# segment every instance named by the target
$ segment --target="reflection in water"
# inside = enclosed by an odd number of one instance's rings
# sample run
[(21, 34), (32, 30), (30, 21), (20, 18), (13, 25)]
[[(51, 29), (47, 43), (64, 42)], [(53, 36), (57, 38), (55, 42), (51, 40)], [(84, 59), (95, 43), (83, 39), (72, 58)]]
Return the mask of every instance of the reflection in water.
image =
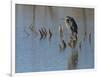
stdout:
[(88, 32), (84, 31), (84, 42), (86, 39), (87, 33)]
[(43, 39), (43, 34), (41, 30), (39, 29), (40, 36), (40, 40)]
[(61, 44), (59, 44), (60, 51), (64, 51), (67, 46), (65, 41), (63, 40), (61, 40)]
[(68, 43), (68, 44), (71, 49), (71, 53), (70, 57), (68, 61), (68, 69), (76, 69), (78, 60), (78, 51), (76, 51), (77, 40), (78, 38), (77, 37), (78, 31), (78, 27), (73, 17), (67, 16), (65, 18), (65, 24), (67, 28), (71, 33), (70, 35), (70, 39)]
[(81, 45), (81, 41), (79, 44), (80, 52), (82, 47)]
[[(16, 5), (16, 19), (15, 23), (16, 27), (16, 41), (15, 39), (16, 45), (16, 67), (15, 72), (21, 73), (22, 72), (30, 72), (49, 71), (64, 70), (73, 69), (92, 68), (94, 67), (94, 51), (93, 53), (94, 45), (93, 38), (92, 38), (94, 35), (93, 30), (94, 18), (94, 9), (81, 8), (61, 7), (45, 6), (25, 5)], [(87, 38), (85, 38), (86, 40), (84, 41), (84, 34), (85, 34)], [(92, 45), (91, 47), (89, 44), (90, 42)], [(80, 44), (80, 50), (79, 47), (79, 42)], [(90, 36), (89, 33), (89, 32), (91, 32)], [(78, 34), (78, 38), (77, 36), (76, 34)], [(64, 17), (64, 20), (60, 20), (63, 19)], [(92, 12), (93, 14), (90, 13)], [(68, 15), (70, 16), (65, 16)], [(81, 53), (80, 51), (81, 48)], [(77, 25), (76, 23), (77, 21)], [(78, 24), (78, 28), (77, 26)], [(87, 36), (86, 34), (87, 32)], [(60, 52), (59, 50), (60, 48)]]
[(63, 26), (62, 27), (60, 23), (59, 29), (60, 39), (61, 40), (63, 40), (64, 35), (64, 31)]
[[(70, 37), (70, 41), (69, 39), (68, 45), (71, 49), (71, 53), (68, 61), (68, 69), (76, 69), (78, 61), (78, 50), (77, 52), (76, 48), (78, 37), (77, 39), (78, 30), (77, 32), (78, 29), (77, 24), (76, 24), (74, 19), (71, 17), (70, 19), (69, 17), (65, 20), (67, 20), (66, 23), (67, 24), (68, 22), (68, 27), (69, 27), (71, 28), (67, 28), (71, 31)], [(40, 36), (40, 40), (44, 39), (48, 37), (50, 43), (52, 36), (52, 32), (49, 27), (48, 31), (44, 26), (39, 29), (38, 30)], [(60, 51), (65, 51), (65, 49), (67, 46), (66, 41), (64, 39), (64, 31), (63, 26), (60, 25), (59, 27), (60, 41), (59, 47)], [(29, 28), (34, 34), (38, 34), (34, 27), (35, 26), (30, 25), (32, 26), (29, 26)], [(79, 45), (80, 51), (81, 49), (81, 41)], [(89, 35), (89, 41), (91, 36), (92, 35)]]
[(70, 42), (69, 40), (68, 44), (71, 48), (75, 48), (75, 47), (77, 43), (77, 35), (71, 35), (70, 38)]
[(31, 35), (27, 32), (27, 28), (25, 26), (24, 31), (26, 35), (26, 38), (30, 36)]
[(78, 51), (76, 50), (77, 38), (76, 40), (77, 35), (75, 36), (71, 35), (69, 43), (68, 43), (71, 49), (71, 54), (68, 61), (68, 69), (76, 69), (78, 61)]
[(67, 46), (66, 42), (64, 40), (64, 30), (63, 25), (62, 27), (60, 23), (59, 30), (60, 40), (61, 44), (60, 42), (59, 47), (60, 51), (64, 51)]
[[(26, 38), (28, 38), (31, 34), (32, 33), (32, 36), (34, 34), (35, 37), (38, 36), (40, 34), (35, 30), (35, 27), (33, 26), (33, 24), (31, 24), (31, 25), (27, 26), (24, 27), (23, 31), (25, 33)], [(30, 33), (30, 32), (32, 32)]]
[(50, 43), (51, 40), (52, 34), (52, 33), (50, 29), (47, 30), (44, 26), (43, 28), (39, 29), (40, 37), (40, 41), (42, 39), (46, 39), (44, 38), (48, 37)]
[(43, 35), (43, 39), (45, 39), (47, 36), (47, 32), (45, 28), (42, 28), (40, 29)]
[(31, 24), (29, 27), (29, 28), (33, 33), (35, 29), (33, 25)]
[(68, 65), (68, 69), (76, 69), (77, 68), (78, 58), (78, 51), (75, 51), (74, 48), (72, 52), (71, 50), (71, 54), (69, 58)]
[(52, 32), (50, 28), (47, 30), (47, 35), (49, 42), (49, 46), (50, 46), (52, 38), (53, 33)]
[(48, 33), (49, 43), (51, 41), (52, 33), (50, 29), (49, 29)]
[(91, 46), (91, 31), (89, 34), (89, 43)]
[[(59, 32), (60, 38), (59, 36), (60, 40), (59, 48), (61, 52), (64, 51), (65, 51), (65, 49), (69, 46), (71, 50), (70, 53), (69, 57), (67, 61), (68, 61), (68, 65), (67, 63), (68, 67), (69, 70), (73, 69), (77, 69), (78, 60), (79, 54), (78, 53), (78, 49), (76, 47), (78, 40), (77, 33), (72, 31), (70, 35), (70, 38), (67, 45), (65, 38), (64, 40), (64, 38), (65, 34), (64, 36), (64, 31), (63, 26), (60, 25), (59, 28)], [(27, 29), (30, 29), (31, 32), (36, 35), (37, 33), (40, 37), (40, 40), (47, 38), (49, 39), (49, 41), (50, 43), (53, 33), (49, 27), (48, 29), (44, 27), (44, 26), (37, 30), (37, 31), (34, 29), (33, 28), (35, 27), (31, 26)], [(91, 33), (89, 33), (88, 36), (89, 43), (91, 44)], [(80, 41), (78, 46), (79, 46), (81, 52), (82, 45), (82, 41)], [(26, 32), (27, 38), (29, 36), (29, 32), (28, 34), (26, 27), (24, 30), (25, 34)], [(86, 32), (85, 34), (84, 41), (86, 38)]]
[[(65, 39), (64, 38), (65, 34), (64, 36), (64, 26), (61, 26), (60, 24), (59, 29), (59, 37), (60, 35), (59, 39), (60, 37), (60, 42), (59, 47), (60, 51), (65, 51), (65, 49), (69, 46), (71, 50), (70, 53), (72, 54), (69, 55), (68, 62), (68, 69), (77, 69), (78, 58), (79, 54), (78, 53), (78, 49), (76, 48), (78, 40), (77, 33), (78, 35), (78, 33), (77, 29), (78, 31), (77, 23), (76, 25), (74, 20), (74, 24), (72, 20), (72, 23), (70, 19), (69, 21), (67, 17), (66, 21), (68, 22), (65, 22), (69, 24), (67, 24), (69, 28), (68, 28), (71, 32), (70, 34), (70, 38), (68, 42), (68, 44), (67, 44)], [(40, 40), (48, 38), (48, 39), (50, 43), (53, 34), (52, 30), (49, 28), (47, 28), (43, 26), (36, 31), (34, 27), (35, 26), (30, 25), (28, 28), (33, 34), (38, 35), (40, 36)], [(91, 33), (89, 33), (88, 36), (89, 44), (91, 44)], [(26, 32), (27, 37), (30, 35), (27, 31), (26, 27), (24, 30), (25, 34)], [(82, 44), (81, 46), (82, 42), (83, 41), (80, 41), (78, 46), (79, 46), (81, 52)], [(85, 33), (84, 42), (86, 38), (86, 33), (87, 35), (86, 31)]]

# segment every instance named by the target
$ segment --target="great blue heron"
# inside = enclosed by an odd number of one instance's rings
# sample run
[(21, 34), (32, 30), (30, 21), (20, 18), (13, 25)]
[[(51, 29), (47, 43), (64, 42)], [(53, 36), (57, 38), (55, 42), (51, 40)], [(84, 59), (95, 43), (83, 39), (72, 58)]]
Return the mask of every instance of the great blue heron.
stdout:
[(78, 33), (78, 27), (73, 17), (67, 16), (64, 18), (65, 25), (67, 28), (67, 29), (71, 31), (72, 35), (75, 34), (77, 35)]

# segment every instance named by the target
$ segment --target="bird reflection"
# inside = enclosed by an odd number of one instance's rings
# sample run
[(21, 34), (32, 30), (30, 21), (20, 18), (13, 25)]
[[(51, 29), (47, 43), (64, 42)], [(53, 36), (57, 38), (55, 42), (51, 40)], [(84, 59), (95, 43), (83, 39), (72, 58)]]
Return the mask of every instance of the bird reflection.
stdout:
[(77, 39), (77, 35), (73, 36), (75, 35), (70, 35), (70, 41), (68, 42), (68, 46), (69, 45), (71, 49), (71, 53), (68, 63), (68, 69), (76, 69), (77, 68), (78, 58), (78, 51), (76, 51)]
[(72, 55), (71, 53), (68, 63), (68, 68), (69, 70), (74, 69), (78, 68), (77, 67), (78, 59), (78, 51), (72, 51)]
[(76, 49), (77, 41), (78, 37), (77, 39), (78, 31), (78, 27), (73, 17), (67, 16), (66, 16), (64, 20), (65, 24), (66, 28), (67, 26), (68, 31), (72, 32), (71, 33), (70, 35), (70, 39), (68, 43), (68, 44), (72, 51), (71, 50), (71, 54), (68, 62), (68, 69), (76, 69), (78, 61), (78, 51), (74, 50)]
[(79, 44), (80, 51), (82, 47), (81, 46), (81, 41)]
[(61, 27), (61, 23), (59, 27), (60, 38), (62, 41), (64, 34), (64, 30), (62, 25)]
[(62, 39), (61, 44), (59, 44), (60, 51), (64, 51), (67, 46), (65, 41), (63, 40)]
[(91, 46), (91, 31), (89, 34), (89, 43)]

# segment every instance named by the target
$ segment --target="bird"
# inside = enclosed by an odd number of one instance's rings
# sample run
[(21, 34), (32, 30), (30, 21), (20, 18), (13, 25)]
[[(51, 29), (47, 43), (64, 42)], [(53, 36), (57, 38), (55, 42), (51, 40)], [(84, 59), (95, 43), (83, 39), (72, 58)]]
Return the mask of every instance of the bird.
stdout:
[(77, 35), (78, 33), (78, 27), (76, 23), (76, 22), (73, 17), (67, 16), (64, 18), (65, 25), (67, 28), (67, 29), (71, 31), (72, 35), (75, 34)]

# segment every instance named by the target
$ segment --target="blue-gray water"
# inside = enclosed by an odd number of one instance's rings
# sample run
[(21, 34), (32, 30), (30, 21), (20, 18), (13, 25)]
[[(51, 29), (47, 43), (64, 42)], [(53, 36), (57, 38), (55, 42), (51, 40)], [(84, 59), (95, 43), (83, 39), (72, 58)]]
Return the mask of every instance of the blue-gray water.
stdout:
[[(63, 51), (61, 52), (59, 49), (60, 38), (59, 37), (59, 24), (65, 25), (63, 24), (65, 23), (61, 20), (59, 19), (64, 17), (67, 15), (74, 17), (77, 23), (79, 28), (78, 41), (76, 49), (78, 53), (78, 60), (77, 69), (84, 69), (93, 68), (94, 66), (94, 27), (93, 28), (94, 24), (93, 14), (90, 13), (92, 13), (91, 10), (93, 11), (93, 9), (86, 9), (86, 21), (84, 21), (85, 18), (83, 13), (83, 9), (75, 8), (70, 8), (52, 7), (52, 10), (50, 11), (49, 7), (39, 6), (35, 6), (35, 14), (34, 11), (34, 6), (24, 5), (16, 5), (16, 54), (15, 59), (16, 61), (15, 70), (17, 73), (28, 72), (34, 72), (45, 71), (68, 70), (68, 63), (70, 59), (69, 59), (72, 53), (72, 49), (71, 48), (67, 46), (67, 48)], [(50, 42), (48, 38), (40, 40), (40, 35), (30, 30), (29, 28), (30, 24), (35, 25), (35, 29), (38, 33), (38, 29), (39, 29), (44, 26), (46, 27), (46, 29), (50, 28), (53, 34)], [(68, 43), (69, 38), (69, 34), (65, 26), (64, 29), (64, 40)], [(88, 35), (89, 32), (91, 32), (92, 40), (91, 44), (89, 44)], [(85, 40), (83, 40), (84, 36), (85, 26), (86, 28), (87, 36), (86, 38), (85, 36)], [(81, 46), (82, 46), (80, 50), (79, 48), (79, 44), (80, 40), (82, 42)], [(34, 14), (35, 16), (35, 21), (34, 18)], [(87, 25), (89, 26), (86, 27), (86, 25)]]

